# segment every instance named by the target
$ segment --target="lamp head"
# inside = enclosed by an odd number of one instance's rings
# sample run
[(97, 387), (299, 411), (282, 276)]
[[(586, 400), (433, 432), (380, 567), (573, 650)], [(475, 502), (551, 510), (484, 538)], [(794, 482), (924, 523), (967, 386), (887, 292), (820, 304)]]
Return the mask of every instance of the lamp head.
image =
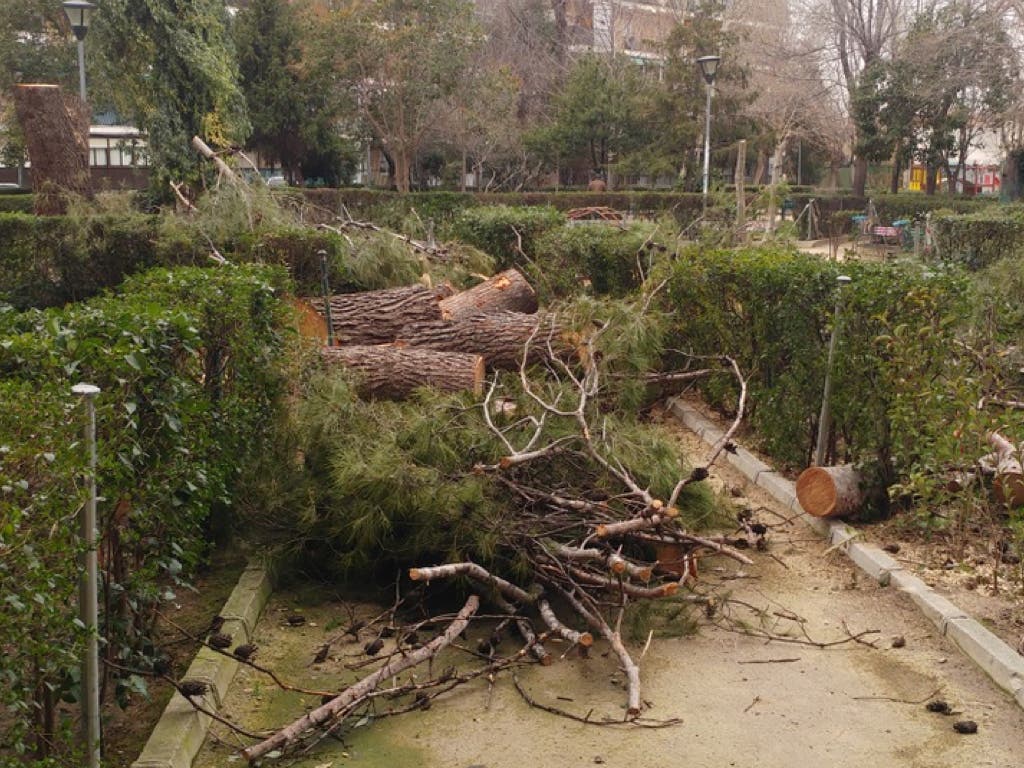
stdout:
[(76, 39), (80, 41), (84, 40), (90, 23), (92, 11), (98, 6), (86, 0), (66, 0), (62, 5)]
[(703, 77), (708, 85), (713, 85), (717, 74), (717, 70), (721, 60), (721, 56), (712, 55), (710, 56), (704, 56), (697, 59), (697, 63), (699, 66)]

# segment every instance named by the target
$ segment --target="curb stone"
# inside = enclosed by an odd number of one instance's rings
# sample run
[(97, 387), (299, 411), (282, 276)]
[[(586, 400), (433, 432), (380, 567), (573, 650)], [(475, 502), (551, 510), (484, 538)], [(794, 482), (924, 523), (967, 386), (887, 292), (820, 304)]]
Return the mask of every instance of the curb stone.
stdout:
[[(179, 693), (175, 692), (156, 725), (138, 759), (132, 763), (131, 768), (189, 768), (205, 740), (212, 718), (195, 710)], [(220, 613), (225, 619), (222, 631), (228, 633), (239, 643), (252, 641), (252, 632), (272, 590), (270, 577), (262, 566), (250, 564), (244, 571)], [(239, 666), (239, 661), (204, 646), (196, 655), (184, 677), (208, 683), (209, 691), (200, 699), (202, 706), (213, 711), (217, 710)]]
[[(954, 604), (940, 595), (879, 548), (858, 540), (859, 532), (844, 522), (814, 517), (803, 512), (796, 498), (795, 485), (743, 449), (738, 447), (736, 454), (727, 454), (727, 460), (751, 481), (794, 511), (800, 512), (800, 519), (809, 527), (827, 539), (830, 546), (843, 552), (864, 572), (883, 586), (890, 586), (907, 595), (923, 614), (970, 659), (1024, 708), (1024, 659), (993, 633)], [(720, 439), (722, 432), (699, 412), (677, 399), (671, 399), (668, 405), (672, 415), (704, 440), (710, 442), (705, 435), (716, 435)]]

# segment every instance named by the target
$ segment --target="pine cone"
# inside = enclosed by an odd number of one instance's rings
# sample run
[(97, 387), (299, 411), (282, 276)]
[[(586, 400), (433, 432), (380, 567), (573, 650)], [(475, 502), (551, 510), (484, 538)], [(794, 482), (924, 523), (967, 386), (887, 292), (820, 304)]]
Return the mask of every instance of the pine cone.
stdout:
[(254, 644), (248, 643), (237, 646), (232, 653), (237, 658), (243, 660), (249, 660), (257, 652), (257, 646)]
[(188, 697), (202, 696), (206, 693), (208, 688), (207, 684), (201, 681), (185, 679), (179, 682), (178, 687), (179, 691), (183, 696)]
[(214, 633), (208, 637), (207, 641), (209, 645), (217, 649), (225, 649), (231, 646), (233, 640), (231, 634), (221, 633)]

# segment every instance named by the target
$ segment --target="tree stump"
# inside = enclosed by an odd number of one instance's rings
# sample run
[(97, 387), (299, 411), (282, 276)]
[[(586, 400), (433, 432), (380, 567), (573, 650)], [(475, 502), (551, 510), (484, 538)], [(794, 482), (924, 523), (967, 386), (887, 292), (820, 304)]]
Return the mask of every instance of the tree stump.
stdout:
[(796, 494), (801, 507), (810, 515), (823, 518), (838, 517), (852, 513), (861, 506), (863, 499), (860, 488), (860, 475), (851, 464), (831, 467), (809, 467), (801, 474), (796, 483)]
[(358, 372), (359, 390), (363, 396), (387, 399), (405, 399), (418, 387), (430, 386), (444, 392), (472, 391), (478, 397), (482, 395), (485, 372), (484, 359), (479, 355), (394, 345), (325, 347), (321, 353), (326, 360), (339, 363)]
[(536, 312), (538, 308), (536, 293), (523, 275), (515, 269), (508, 269), (469, 289), (455, 294), (440, 301), (442, 315), (445, 320), (451, 320), (476, 314), (506, 310), (531, 314)]
[(25, 142), (31, 164), (33, 185), (35, 193), (35, 214), (40, 215), (58, 215), (66, 213), (70, 194), (90, 198), (92, 194), (88, 157), (89, 110), (78, 96), (67, 93), (57, 85), (43, 84), (19, 84), (12, 89), (16, 114)]
[[(414, 322), (439, 322), (443, 319), (439, 302), (453, 293), (448, 285), (431, 288), (420, 285), (330, 296), (331, 323), (336, 344), (357, 344), (366, 345), (390, 343), (395, 340), (403, 327)], [(310, 298), (308, 303), (326, 316), (324, 300), (320, 298)]]

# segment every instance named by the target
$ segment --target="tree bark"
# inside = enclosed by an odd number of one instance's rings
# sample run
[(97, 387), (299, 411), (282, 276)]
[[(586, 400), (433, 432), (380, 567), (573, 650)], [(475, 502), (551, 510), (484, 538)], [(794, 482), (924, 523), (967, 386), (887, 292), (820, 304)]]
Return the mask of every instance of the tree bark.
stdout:
[(536, 313), (538, 306), (536, 294), (524, 276), (515, 269), (510, 269), (496, 275), (469, 289), (455, 294), (440, 301), (442, 317), (446, 320), (452, 320), (476, 314), (505, 310), (526, 313)]
[(408, 397), (417, 387), (430, 386), (444, 392), (472, 391), (478, 397), (482, 395), (485, 370), (484, 360), (480, 355), (392, 345), (354, 345), (339, 347), (325, 347), (321, 353), (326, 360), (339, 363), (358, 372), (360, 393), (368, 397), (399, 400)]
[(323, 705), (315, 709), (264, 741), (242, 750), (242, 756), (251, 763), (271, 751), (285, 746), (310, 729), (329, 723), (334, 716), (376, 689), (381, 682), (436, 655), (440, 650), (449, 645), (462, 633), (479, 606), (479, 596), (471, 595), (453, 621), (444, 632), (422, 647), (406, 654), (394, 656), (378, 670), (344, 691)]
[(530, 315), (517, 312), (502, 311), (494, 313), (472, 315), (458, 318), (450, 322), (416, 322), (407, 324), (401, 331), (398, 338), (412, 346), (423, 347), (456, 352), (473, 352), (483, 356), (488, 369), (518, 369), (529, 344), (529, 363), (549, 357), (548, 341), (556, 354), (567, 353), (571, 348), (567, 335), (549, 314)]
[(997, 432), (992, 432), (987, 437), (989, 443), (996, 451), (998, 458), (995, 469), (995, 478), (993, 484), (993, 489), (998, 500), (1014, 508), (1024, 506), (1024, 469), (1019, 461), (1017, 449), (1011, 442)]
[(810, 467), (801, 474), (796, 483), (796, 493), (799, 502), (804, 511), (816, 517), (839, 517), (857, 510), (862, 503), (863, 499), (860, 489), (860, 475), (851, 464), (831, 467)]
[[(439, 301), (451, 295), (451, 289), (447, 285), (430, 288), (420, 285), (338, 295), (330, 297), (331, 320), (336, 344), (382, 344), (394, 341), (403, 327), (411, 323), (441, 322), (442, 316)], [(318, 311), (325, 314), (323, 298), (310, 298), (309, 303)]]
[(854, 158), (853, 166), (852, 193), (854, 197), (863, 197), (866, 189), (868, 170), (868, 163), (865, 158), (858, 156)]
[(17, 119), (23, 134), (32, 168), (33, 185), (35, 190), (35, 214), (40, 215), (58, 215), (66, 213), (70, 194), (91, 198), (92, 192), (88, 161), (89, 112), (87, 106), (75, 95), (67, 93), (57, 85), (39, 84), (16, 85), (12, 90)]

